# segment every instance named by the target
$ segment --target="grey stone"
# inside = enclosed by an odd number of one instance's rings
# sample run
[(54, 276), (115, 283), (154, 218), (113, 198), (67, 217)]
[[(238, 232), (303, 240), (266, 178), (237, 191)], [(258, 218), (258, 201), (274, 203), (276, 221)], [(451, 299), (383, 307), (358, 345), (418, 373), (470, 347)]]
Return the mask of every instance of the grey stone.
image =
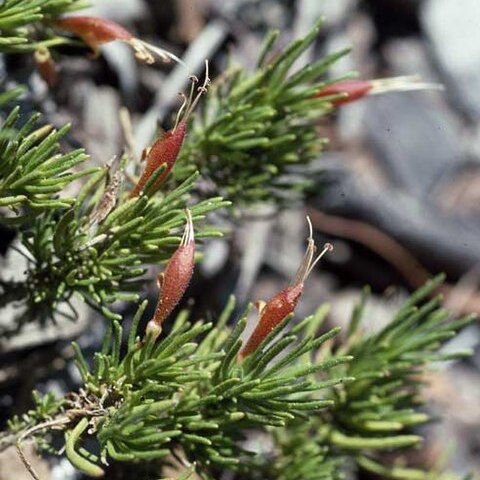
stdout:
[(423, 5), (421, 18), (424, 30), (431, 45), (433, 53), (438, 64), (444, 75), (453, 99), (466, 114), (475, 120), (480, 120), (480, 2), (476, 0), (463, 0), (459, 2), (455, 0), (427, 0)]
[(427, 95), (437, 95), (437, 93), (422, 92), (412, 93), (387, 94), (369, 99), (365, 114), (365, 120), (367, 135), (376, 154), (377, 160), (386, 171), (394, 185), (418, 197), (425, 197), (452, 173), (456, 170), (462, 159), (462, 153), (458, 139), (459, 134), (458, 127), (444, 109), (428, 101)]

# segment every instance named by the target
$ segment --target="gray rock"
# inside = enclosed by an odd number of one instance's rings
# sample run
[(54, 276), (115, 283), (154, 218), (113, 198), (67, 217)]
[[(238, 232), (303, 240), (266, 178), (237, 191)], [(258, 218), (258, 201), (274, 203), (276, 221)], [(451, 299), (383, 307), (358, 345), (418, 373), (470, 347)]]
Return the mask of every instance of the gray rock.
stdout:
[(418, 197), (425, 197), (462, 164), (462, 152), (458, 141), (459, 133), (458, 127), (444, 109), (428, 101), (426, 96), (435, 94), (426, 92), (416, 93), (408, 93), (388, 94), (369, 99), (365, 114), (366, 132), (381, 167), (385, 169), (394, 185)]
[(91, 2), (91, 6), (86, 10), (82, 12), (82, 15), (90, 15), (110, 18), (110, 19), (121, 22), (139, 19), (148, 15), (148, 7), (144, 0), (96, 0), (95, 2)]
[(83, 119), (83, 124), (86, 135), (84, 142), (85, 147), (97, 164), (103, 165), (121, 150), (121, 133), (119, 117), (119, 111), (121, 106), (119, 96), (113, 88), (107, 87), (98, 87), (89, 82), (83, 85), (83, 90), (80, 95), (83, 94), (83, 109), (82, 113)]
[(460, 276), (470, 269), (473, 265), (480, 264), (480, 249), (478, 245), (479, 228), (468, 216), (452, 215), (439, 209), (432, 199), (423, 199), (414, 197), (397, 188), (376, 186), (371, 182), (359, 181), (358, 177), (340, 168), (328, 174), (332, 183), (326, 190), (317, 206), (324, 212), (363, 221), (377, 228), (398, 241), (418, 258), (422, 260), (422, 264), (433, 271), (443, 271), (454, 276)]
[(345, 0), (341, 2), (334, 0), (324, 0), (320, 2), (316, 0), (304, 0), (299, 4), (303, 4), (307, 13), (315, 18), (322, 15), (325, 17), (328, 26), (338, 26), (347, 20), (356, 11), (358, 0)]
[(423, 5), (421, 18), (424, 30), (431, 45), (434, 56), (445, 77), (446, 82), (453, 97), (454, 102), (471, 118), (480, 121), (480, 2), (476, 0), (463, 0), (459, 2), (455, 0), (427, 0)]

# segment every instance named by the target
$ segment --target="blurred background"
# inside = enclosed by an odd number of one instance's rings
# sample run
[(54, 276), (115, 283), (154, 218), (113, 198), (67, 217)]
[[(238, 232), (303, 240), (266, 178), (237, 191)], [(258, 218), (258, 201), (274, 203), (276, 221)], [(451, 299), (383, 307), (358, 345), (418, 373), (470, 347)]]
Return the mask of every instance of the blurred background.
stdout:
[[(417, 74), (427, 81), (444, 85), (445, 90), (387, 94), (368, 98), (342, 107), (318, 126), (319, 134), (331, 140), (311, 171), (324, 170), (318, 189), (310, 194), (306, 205), (278, 212), (264, 206), (244, 213), (230, 228), (232, 234), (204, 245), (205, 258), (188, 293), (197, 313), (214, 317), (232, 292), (243, 302), (268, 298), (289, 283), (302, 257), (307, 233), (306, 214), (311, 216), (318, 244), (329, 240), (336, 248), (311, 276), (297, 314), (301, 318), (326, 300), (331, 306), (329, 325), (345, 325), (365, 283), (373, 287), (367, 310), (365, 328), (375, 329), (387, 322), (408, 294), (435, 273), (446, 272), (445, 302), (455, 315), (480, 311), (480, 6), (478, 0), (281, 0), (97, 0), (88, 14), (108, 17), (126, 26), (142, 38), (166, 48), (184, 59), (194, 73), (200, 70), (205, 58), (210, 59), (214, 78), (232, 61), (253, 69), (264, 34), (271, 28), (280, 28), (282, 44), (306, 33), (320, 15), (327, 19), (315, 47), (306, 52), (297, 66), (349, 45), (353, 52), (333, 67), (332, 77), (354, 70), (364, 79)], [(50, 93), (26, 59), (14, 56), (1, 59), (0, 71), (31, 87), (33, 95), (23, 109), (40, 109), (54, 125), (72, 121), (71, 145), (84, 145), (95, 162), (102, 165), (123, 148), (118, 116), (119, 108), (126, 104), (133, 116), (137, 146), (149, 144), (157, 123), (169, 126), (171, 112), (178, 107), (176, 94), (186, 86), (185, 71), (163, 65), (148, 67), (135, 62), (128, 46), (113, 44), (102, 49), (103, 56), (94, 61), (79, 56), (63, 57), (59, 86)], [(427, 446), (418, 453), (419, 461), (432, 465), (443, 462), (456, 473), (480, 472), (480, 378), (479, 327), (474, 324), (451, 343), (453, 349), (473, 347), (477, 353), (468, 361), (439, 367), (428, 375), (427, 408), (442, 417), (444, 422), (426, 426)], [(0, 388), (3, 423), (10, 413), (27, 410), (32, 388), (64, 392), (76, 387), (77, 373), (58, 358), (72, 356), (67, 342), (81, 333), (80, 344), (94, 351), (102, 338), (102, 322), (84, 309), (79, 322), (52, 326), (39, 335), (35, 328), (27, 329), (0, 351)], [(0, 258), (0, 268), (14, 275), (22, 271), (21, 258), (11, 250)], [(60, 462), (50, 474), (50, 479), (78, 479), (67, 462)], [(11, 459), (0, 458), (0, 480), (13, 479)], [(14, 238), (2, 230), (0, 243), (3, 251)], [(15, 479), (29, 478), (21, 465)]]

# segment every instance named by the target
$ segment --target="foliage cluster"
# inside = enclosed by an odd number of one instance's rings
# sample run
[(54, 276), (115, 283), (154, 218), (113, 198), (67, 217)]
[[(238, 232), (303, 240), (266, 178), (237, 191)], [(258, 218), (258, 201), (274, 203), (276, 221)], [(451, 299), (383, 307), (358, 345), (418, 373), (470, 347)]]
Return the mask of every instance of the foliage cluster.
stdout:
[[(331, 83), (323, 79), (329, 68), (345, 51), (330, 55), (292, 72), (295, 61), (317, 38), (321, 21), (303, 38), (293, 42), (279, 54), (273, 50), (279, 32), (268, 34), (254, 73), (232, 66), (217, 80), (201, 111), (188, 125), (189, 132), (169, 181), (160, 187), (157, 181), (170, 166), (163, 164), (152, 173), (138, 196), (129, 195), (135, 182), (126, 173), (131, 157), (126, 153), (103, 167), (84, 167), (89, 158), (82, 149), (68, 151), (65, 140), (69, 125), (58, 129), (42, 122), (38, 113), (22, 119), (18, 107), (5, 114), (0, 131), (0, 223), (16, 231), (19, 243), (14, 247), (26, 257), (28, 266), (23, 280), (0, 279), (0, 308), (13, 302), (21, 309), (12, 329), (18, 331), (25, 322), (43, 322), (58, 315), (75, 317), (74, 294), (104, 315), (107, 327), (102, 349), (86, 359), (77, 343), (73, 343), (82, 384), (58, 400), (52, 394), (36, 395), (34, 409), (10, 421), (8, 430), (0, 435), (0, 450), (15, 444), (26, 465), (36, 479), (20, 445), (27, 438), (35, 439), (40, 450), (54, 452), (56, 432), (64, 435), (65, 455), (76, 468), (93, 477), (101, 477), (112, 463), (134, 464), (139, 476), (144, 465), (157, 465), (156, 479), (165, 466), (182, 464), (186, 469), (181, 478), (216, 479), (225, 470), (241, 478), (299, 480), (351, 478), (363, 469), (387, 478), (425, 480), (443, 478), (440, 473), (406, 467), (382, 455), (386, 452), (397, 454), (420, 444), (422, 439), (414, 428), (431, 420), (421, 403), (422, 373), (430, 362), (461, 358), (470, 353), (442, 354), (442, 346), (473, 319), (468, 317), (452, 321), (438, 298), (431, 299), (442, 278), (435, 279), (413, 295), (384, 329), (368, 335), (362, 329), (366, 296), (355, 310), (347, 333), (321, 328), (328, 309), (322, 306), (315, 314), (296, 322), (289, 314), (264, 337), (259, 347), (242, 359), (240, 355), (251, 305), (239, 314), (232, 297), (216, 322), (193, 321), (188, 310), (167, 321), (167, 333), (158, 338), (144, 334), (140, 326), (148, 303), (141, 303), (125, 340), (122, 319), (112, 305), (119, 301), (138, 302), (147, 267), (168, 261), (179, 244), (187, 204), (194, 220), (197, 239), (221, 234), (215, 225), (198, 226), (207, 213), (230, 205), (219, 194), (243, 207), (267, 201), (280, 205), (299, 197), (309, 183), (300, 173), (320, 152), (325, 139), (319, 138), (314, 125), (346, 95), (315, 96)], [(51, 20), (83, 5), (75, 0), (5, 0), (0, 7), (0, 52), (31, 51), (77, 41), (58, 36)], [(1, 108), (21, 94), (20, 87), (0, 95)], [(200, 175), (214, 196), (206, 199), (197, 180)], [(81, 188), (74, 182), (84, 179)]]

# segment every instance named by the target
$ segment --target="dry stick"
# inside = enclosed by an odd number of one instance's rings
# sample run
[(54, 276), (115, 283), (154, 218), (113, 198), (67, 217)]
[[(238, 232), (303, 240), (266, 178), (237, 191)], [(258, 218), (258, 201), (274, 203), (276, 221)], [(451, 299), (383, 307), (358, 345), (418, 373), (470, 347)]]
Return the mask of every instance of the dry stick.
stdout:
[(417, 288), (424, 284), (430, 277), (429, 272), (401, 245), (383, 232), (372, 226), (360, 221), (325, 214), (315, 209), (309, 208), (308, 213), (315, 227), (321, 231), (356, 241), (373, 251), (393, 265), (398, 272), (403, 276), (410, 286)]
[(184, 458), (174, 449), (171, 450), (172, 455), (180, 464), (182, 466), (186, 468), (191, 468), (192, 464), (189, 462)]
[[(136, 155), (136, 146), (132, 120), (129, 110), (125, 107), (121, 107), (119, 114), (119, 120), (124, 142), (125, 152), (130, 162), (134, 159)], [(137, 179), (133, 178), (133, 176), (125, 167), (125, 176), (132, 185), (136, 183)]]
[(26, 457), (21, 447), (20, 442), (21, 441), (17, 441), (16, 448), (18, 454), (21, 460), (28, 471), (34, 480), (41, 480), (41, 479), (32, 466)]
[(71, 422), (71, 418), (67, 417), (60, 417), (62, 418), (41, 423), (30, 428), (24, 431), (18, 438), (16, 442), (16, 449), (19, 456), (21, 460), (30, 474), (34, 480), (41, 480), (41, 479), (34, 469), (33, 467), (26, 457), (21, 445), (22, 441), (29, 436), (38, 431), (45, 429), (53, 428), (59, 426), (66, 425)]
[(130, 158), (134, 158), (135, 154), (135, 140), (133, 131), (133, 127), (130, 112), (125, 106), (120, 109), (119, 116), (120, 124), (124, 142), (125, 144), (125, 149), (127, 154)]
[[(350, 239), (359, 243), (376, 253), (394, 267), (402, 276), (412, 288), (420, 288), (431, 276), (430, 272), (424, 267), (419, 262), (405, 247), (378, 229), (361, 221), (325, 214), (309, 206), (308, 213), (316, 229), (331, 234)], [(432, 295), (441, 293), (448, 297), (454, 290), (460, 299), (455, 309), (463, 313), (480, 312), (480, 293), (468, 294), (460, 295), (453, 285), (443, 284)]]
[(92, 212), (90, 216), (89, 223), (89, 227), (96, 225), (106, 218), (107, 216), (115, 206), (117, 202), (118, 193), (123, 182), (123, 174), (121, 164), (112, 175), (113, 166), (117, 158), (116, 156), (113, 156), (111, 160), (107, 163), (108, 173), (108, 179), (102, 196), (98, 204)]
[[(91, 227), (98, 224), (105, 219), (115, 206), (118, 200), (118, 195), (126, 176), (130, 181), (134, 181), (124, 170), (123, 160), (122, 159), (113, 174), (113, 166), (117, 158), (115, 155), (107, 164), (108, 172), (108, 180), (104, 191), (99, 203), (92, 213), (89, 223)], [(133, 159), (134, 153), (134, 142), (132, 125), (129, 111), (125, 107), (121, 107), (119, 114), (119, 120), (123, 135), (125, 147), (125, 154), (129, 160)], [(93, 237), (94, 232), (91, 233)]]
[(476, 289), (473, 293), (471, 287), (464, 287), (447, 284), (439, 286), (438, 291), (444, 295), (450, 303), (447, 308), (451, 309), (463, 314), (480, 313), (480, 292)]

